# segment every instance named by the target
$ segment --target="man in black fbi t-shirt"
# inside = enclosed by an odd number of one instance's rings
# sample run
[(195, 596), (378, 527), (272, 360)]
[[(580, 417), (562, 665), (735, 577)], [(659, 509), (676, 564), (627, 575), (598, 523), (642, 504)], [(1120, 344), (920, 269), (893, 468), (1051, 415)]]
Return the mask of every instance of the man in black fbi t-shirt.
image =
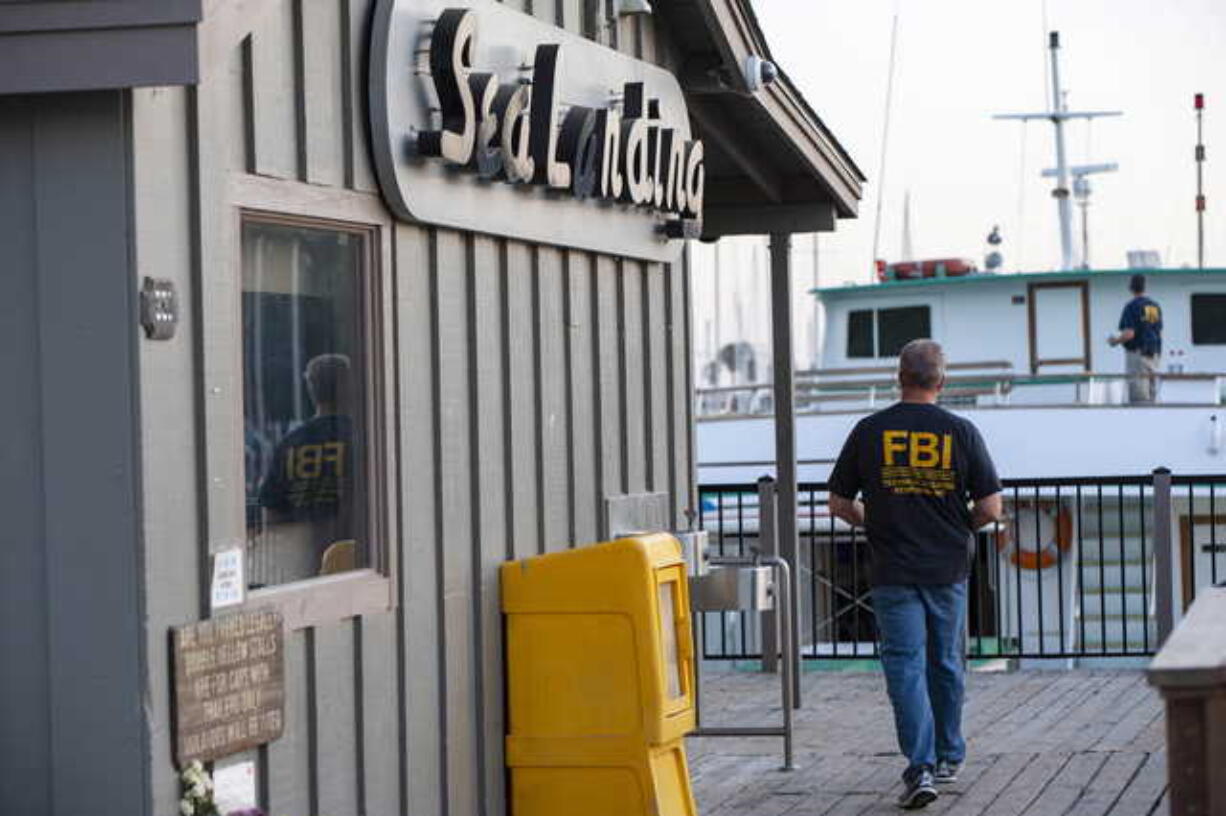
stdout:
[(829, 480), (830, 511), (850, 524), (866, 528), (872, 561), (873, 604), (880, 638), (880, 653), (900, 746), (909, 763), (903, 776), (906, 787), (898, 802), (905, 808), (921, 808), (937, 798), (935, 783), (955, 781), (966, 754), (961, 731), (961, 713), (964, 691), (964, 639), (966, 587), (974, 545), (974, 531), (1001, 516), (1000, 482), (979, 431), (968, 421), (935, 405), (944, 381), (944, 356), (939, 343), (915, 339), (901, 350), (899, 362), (901, 401), (860, 421), (849, 435)]
[(1118, 333), (1110, 336), (1107, 341), (1111, 346), (1122, 345), (1125, 350), (1125, 361), (1130, 403), (1153, 403), (1156, 397), (1157, 376), (1162, 346), (1161, 336), (1163, 328), (1162, 311), (1160, 305), (1146, 295), (1146, 283), (1144, 275), (1135, 274), (1130, 277), (1129, 288), (1134, 296), (1125, 306), (1121, 314)]

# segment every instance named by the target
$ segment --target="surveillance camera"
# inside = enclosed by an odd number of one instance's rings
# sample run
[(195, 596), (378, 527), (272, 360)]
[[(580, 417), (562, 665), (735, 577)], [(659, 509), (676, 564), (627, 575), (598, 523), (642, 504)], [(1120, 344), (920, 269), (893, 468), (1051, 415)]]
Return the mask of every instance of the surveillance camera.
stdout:
[(778, 79), (779, 71), (775, 64), (756, 55), (749, 55), (744, 65), (744, 71), (746, 82), (750, 91), (756, 92)]
[(649, 0), (619, 0), (617, 7), (618, 14), (621, 16), (642, 15), (648, 15), (652, 14), (653, 10)]

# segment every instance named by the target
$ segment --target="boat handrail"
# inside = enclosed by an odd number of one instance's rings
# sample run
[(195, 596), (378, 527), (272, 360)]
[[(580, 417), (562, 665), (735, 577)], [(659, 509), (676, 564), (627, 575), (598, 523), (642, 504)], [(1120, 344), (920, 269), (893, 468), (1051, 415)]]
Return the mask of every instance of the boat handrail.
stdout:
[[(1018, 390), (1042, 386), (1076, 386), (1127, 381), (1129, 375), (1119, 372), (1092, 372), (1014, 373), (1011, 368), (994, 373), (981, 370), (998, 364), (991, 362), (982, 364), (960, 363), (955, 370), (966, 371), (978, 366), (979, 372), (948, 376), (943, 396), (950, 404), (986, 396), (991, 401), (988, 407), (1007, 407)], [(822, 376), (796, 380), (794, 390), (798, 411), (805, 412), (827, 402), (867, 402), (870, 406), (897, 397), (897, 383), (894, 377), (826, 379), (836, 373), (856, 372), (862, 376), (883, 370), (864, 369), (822, 369)], [(768, 416), (773, 413), (773, 383), (758, 383), (698, 388), (695, 392), (699, 418), (721, 418)], [(1214, 396), (1203, 401), (1207, 405), (1218, 405), (1226, 384), (1226, 372), (1159, 372), (1154, 375), (1158, 383), (1219, 383)], [(1052, 403), (1073, 405), (1100, 404), (1087, 395), (1077, 397), (1072, 402)], [(711, 405), (703, 399), (727, 397), (724, 405)], [(1182, 401), (1179, 404), (1201, 404)], [(1105, 400), (1102, 404), (1117, 404)], [(1163, 404), (1160, 391), (1159, 404)]]
[[(888, 365), (839, 367), (809, 369), (799, 370), (795, 372), (796, 379), (815, 379), (831, 376), (884, 375), (892, 377), (897, 371), (897, 363)], [(959, 371), (983, 369), (1006, 369), (1010, 370), (1014, 367), (1011, 362), (1006, 360), (990, 360), (986, 361), (967, 361), (949, 362), (946, 366), (946, 371)]]

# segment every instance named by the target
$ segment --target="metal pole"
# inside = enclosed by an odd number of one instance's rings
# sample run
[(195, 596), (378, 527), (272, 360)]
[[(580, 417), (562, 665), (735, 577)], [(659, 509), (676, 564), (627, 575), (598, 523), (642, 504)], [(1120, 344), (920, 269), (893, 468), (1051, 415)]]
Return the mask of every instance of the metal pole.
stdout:
[[(811, 341), (812, 345), (812, 363), (811, 368), (817, 370), (820, 366), (820, 356), (821, 344), (819, 332), (821, 302), (815, 293), (812, 297), (813, 312), (812, 317), (813, 325)], [(815, 232), (813, 236), (813, 290), (820, 288), (820, 273), (819, 233)]]
[(717, 239), (714, 246), (714, 301), (714, 350), (713, 359), (716, 365), (716, 379), (712, 384), (716, 386), (720, 385), (722, 380), (721, 372), (722, 362), (720, 356), (722, 339), (720, 318), (721, 314), (721, 270), (720, 243)]
[(704, 612), (692, 612), (691, 617), (692, 622), (691, 631), (694, 642), (694, 692), (695, 728), (701, 728), (701, 714), (702, 706), (701, 701), (702, 665), (704, 658), (705, 635), (704, 624)]
[(1171, 471), (1164, 466), (1153, 471), (1153, 522), (1154, 526), (1153, 537), (1155, 580), (1155, 612), (1157, 632), (1156, 648), (1160, 648), (1172, 631), (1174, 624), (1173, 593), (1174, 580), (1174, 559), (1172, 551), (1171, 520)]
[[(799, 599), (798, 577), (799, 573), (797, 526), (797, 474), (795, 432), (794, 369), (791, 270), (791, 236), (787, 233), (772, 233), (770, 237), (771, 266), (775, 436), (776, 444), (776, 519), (778, 554), (789, 563), (791, 582), (789, 589), (793, 599)], [(801, 697), (798, 672), (793, 689), (793, 698), (798, 706)], [(799, 644), (794, 641), (791, 647), (798, 652)]]
[(1203, 143), (1203, 94), (1197, 93), (1194, 102), (1197, 120), (1197, 143), (1196, 147), (1197, 195), (1196, 204), (1198, 227), (1198, 269), (1204, 270), (1204, 221), (1205, 199), (1203, 192), (1203, 165), (1205, 157), (1205, 149)]
[(1079, 203), (1082, 213), (1081, 223), (1082, 229), (1083, 254), (1081, 268), (1087, 270), (1090, 268), (1089, 259), (1090, 255), (1088, 225), (1088, 200)]
[[(688, 736), (697, 737), (782, 737), (784, 741), (784, 762), (781, 771), (795, 771), (793, 744), (793, 708), (796, 707), (793, 696), (793, 679), (799, 675), (799, 667), (791, 650), (784, 648), (781, 678), (782, 726), (728, 726), (696, 727)], [(783, 628), (785, 640), (789, 631), (794, 636), (799, 629), (789, 589), (792, 585), (791, 571), (786, 561), (776, 556), (760, 556), (752, 560), (732, 558), (711, 558), (711, 566), (745, 566), (763, 564), (773, 567), (777, 591), (775, 597), (776, 609), (781, 610), (785, 621)]]
[[(778, 557), (777, 532), (776, 484), (773, 477), (765, 476), (758, 480), (759, 555), (766, 560)], [(777, 603), (774, 610), (761, 612), (761, 633), (762, 671), (772, 673), (778, 671), (779, 620), (778, 611), (779, 607)]]
[(1063, 130), (1063, 114), (1065, 110), (1060, 87), (1058, 64), (1059, 32), (1052, 31), (1049, 36), (1049, 43), (1051, 55), (1051, 73), (1053, 93), (1051, 119), (1055, 128), (1055, 137), (1057, 157), (1057, 186), (1053, 193), (1057, 200), (1061, 237), (1062, 261), (1061, 269), (1067, 271), (1072, 269), (1072, 234), (1070, 200), (1068, 181), (1068, 171)]
[(783, 651), (783, 669), (781, 681), (781, 698), (783, 722), (784, 756), (784, 764), (782, 770), (789, 771), (794, 770), (793, 753), (793, 735), (792, 710), (795, 703), (794, 690), (799, 674), (793, 650), (796, 627), (795, 611), (793, 606), (792, 575), (787, 560), (780, 558), (772, 559), (779, 578), (777, 584), (780, 588), (779, 597), (781, 613), (785, 621), (782, 629)]

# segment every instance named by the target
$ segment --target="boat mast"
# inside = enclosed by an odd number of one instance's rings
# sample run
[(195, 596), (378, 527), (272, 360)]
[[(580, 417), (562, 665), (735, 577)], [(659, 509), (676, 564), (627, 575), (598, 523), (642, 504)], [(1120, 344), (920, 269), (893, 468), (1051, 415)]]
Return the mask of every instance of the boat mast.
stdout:
[(1054, 171), (1057, 185), (1051, 194), (1057, 201), (1061, 241), (1061, 270), (1066, 271), (1073, 269), (1073, 234), (1070, 192), (1068, 183), (1070, 171), (1066, 155), (1063, 126), (1066, 120), (1080, 118), (1088, 119), (1122, 115), (1122, 111), (1069, 111), (1064, 101), (1065, 93), (1060, 84), (1058, 52), (1060, 48), (1059, 32), (1053, 30), (1049, 35), (1049, 42), (1052, 90), (1051, 110), (1039, 113), (999, 114), (992, 118), (1019, 120), (1048, 119), (1055, 128), (1056, 164)]
[(1057, 186), (1052, 192), (1058, 203), (1062, 256), (1062, 269), (1067, 270), (1072, 267), (1072, 233), (1070, 195), (1068, 184), (1068, 172), (1064, 139), (1062, 114), (1067, 110), (1059, 80), (1059, 32), (1053, 31), (1049, 36), (1052, 90), (1052, 107), (1057, 115), (1052, 117), (1055, 133)]

